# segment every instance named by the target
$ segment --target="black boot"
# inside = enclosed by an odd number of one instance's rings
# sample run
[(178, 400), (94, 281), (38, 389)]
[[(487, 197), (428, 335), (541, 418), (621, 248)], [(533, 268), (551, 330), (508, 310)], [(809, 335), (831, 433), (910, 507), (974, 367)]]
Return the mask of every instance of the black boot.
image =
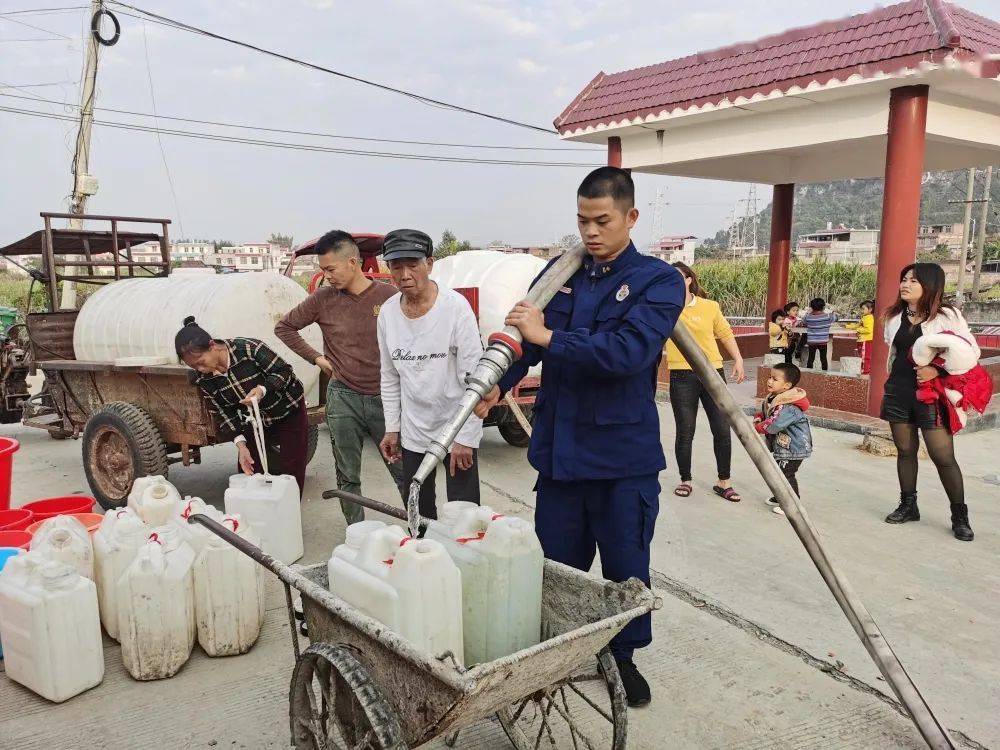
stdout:
[(651, 699), (650, 686), (640, 673), (631, 659), (615, 659), (629, 706), (634, 708), (647, 705)]
[(885, 518), (885, 523), (898, 524), (913, 521), (920, 521), (920, 516), (917, 504), (917, 495), (914, 491), (913, 493), (901, 493), (900, 498), (900, 502), (897, 508)]
[(972, 541), (974, 538), (974, 533), (969, 523), (968, 514), (968, 508), (965, 503), (951, 504), (951, 517), (953, 533), (956, 539), (963, 541)]

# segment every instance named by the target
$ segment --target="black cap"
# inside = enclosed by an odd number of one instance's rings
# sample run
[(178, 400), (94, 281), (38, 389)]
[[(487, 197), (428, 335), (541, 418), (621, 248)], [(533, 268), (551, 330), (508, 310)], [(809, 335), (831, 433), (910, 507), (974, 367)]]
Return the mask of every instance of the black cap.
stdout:
[(394, 260), (417, 258), (430, 258), (433, 253), (433, 242), (428, 235), (418, 230), (408, 229), (398, 229), (389, 232), (384, 236), (382, 253), (383, 259), (387, 262)]

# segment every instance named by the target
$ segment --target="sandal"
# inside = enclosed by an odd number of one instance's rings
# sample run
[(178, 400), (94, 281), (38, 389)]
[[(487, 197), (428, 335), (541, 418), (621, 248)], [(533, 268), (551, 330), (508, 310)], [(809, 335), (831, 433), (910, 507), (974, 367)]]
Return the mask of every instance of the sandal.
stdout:
[(692, 494), (693, 488), (691, 484), (682, 482), (674, 489), (674, 494), (679, 497), (688, 497)]
[(716, 485), (711, 489), (719, 496), (731, 502), (740, 502), (742, 498), (739, 494), (733, 487), (725, 488)]

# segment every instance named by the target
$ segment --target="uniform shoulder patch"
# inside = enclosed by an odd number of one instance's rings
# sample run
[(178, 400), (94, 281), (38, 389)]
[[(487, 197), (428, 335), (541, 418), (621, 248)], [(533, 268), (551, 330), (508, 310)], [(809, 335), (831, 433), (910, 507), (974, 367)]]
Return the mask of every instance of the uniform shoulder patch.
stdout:
[(619, 302), (624, 301), (628, 297), (630, 293), (630, 289), (628, 283), (623, 283), (620, 287), (616, 293), (615, 298)]

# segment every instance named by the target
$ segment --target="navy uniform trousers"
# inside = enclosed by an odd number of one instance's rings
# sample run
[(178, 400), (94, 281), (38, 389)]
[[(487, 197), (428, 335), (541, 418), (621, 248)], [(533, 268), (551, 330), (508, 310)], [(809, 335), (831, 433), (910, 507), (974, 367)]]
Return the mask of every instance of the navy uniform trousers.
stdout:
[[(634, 576), (649, 586), (650, 543), (653, 536), (659, 504), (659, 488), (658, 474), (611, 480), (558, 481), (539, 475), (537, 486), (535, 524), (545, 557), (585, 571), (590, 569), (599, 550), (604, 578), (617, 583)], [(651, 614), (646, 614), (631, 621), (611, 642), (611, 651), (616, 659), (631, 659), (633, 650), (650, 645), (652, 638)]]

